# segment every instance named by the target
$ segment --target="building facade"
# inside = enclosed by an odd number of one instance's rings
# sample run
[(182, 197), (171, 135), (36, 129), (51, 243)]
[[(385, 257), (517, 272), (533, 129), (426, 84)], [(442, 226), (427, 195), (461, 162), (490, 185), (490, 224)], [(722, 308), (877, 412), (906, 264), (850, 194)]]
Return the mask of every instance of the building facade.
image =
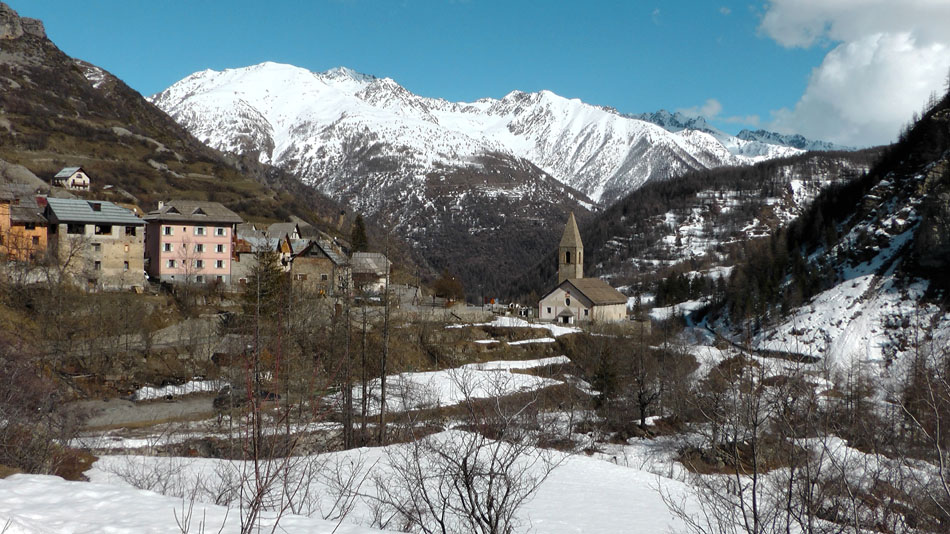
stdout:
[(147, 269), (150, 278), (170, 283), (201, 283), (218, 282), (227, 284), (231, 283), (231, 266), (236, 226), (243, 221), (238, 215), (216, 202), (175, 200), (159, 203), (158, 208), (145, 216), (146, 225), (145, 242)]
[(52, 186), (62, 187), (71, 190), (90, 191), (91, 181), (87, 173), (80, 167), (66, 167), (59, 171), (53, 178), (51, 182)]
[(91, 201), (75, 199), (46, 198), (45, 217), (48, 221), (48, 246), (50, 254), (65, 276), (90, 290), (110, 290), (144, 288), (144, 221), (127, 209), (107, 201)]
[(48, 236), (47, 221), (33, 197), (6, 196), (0, 191), (0, 258), (18, 261), (32, 261), (42, 259), (46, 253)]

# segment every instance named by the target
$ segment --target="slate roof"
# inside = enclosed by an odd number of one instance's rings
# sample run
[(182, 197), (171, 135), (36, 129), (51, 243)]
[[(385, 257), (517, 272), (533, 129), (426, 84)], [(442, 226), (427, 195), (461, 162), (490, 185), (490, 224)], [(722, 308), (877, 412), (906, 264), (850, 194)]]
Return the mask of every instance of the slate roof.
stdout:
[(352, 270), (353, 274), (373, 274), (379, 276), (385, 275), (389, 270), (391, 263), (386, 256), (381, 253), (361, 252), (357, 252), (352, 255), (351, 260)]
[(570, 215), (564, 230), (562, 238), (559, 244), (559, 247), (583, 247), (581, 238), (573, 212)]
[(241, 217), (218, 202), (183, 200), (172, 200), (164, 203), (161, 208), (151, 211), (144, 217), (145, 221), (204, 223), (219, 223), (238, 224), (244, 222)]
[(266, 230), (266, 234), (271, 237), (283, 238), (285, 236), (294, 234), (296, 231), (299, 235), (297, 223), (291, 222), (281, 222), (279, 223), (274, 223), (268, 226)]
[[(47, 203), (46, 218), (53, 224), (74, 222), (79, 223), (98, 223), (120, 225), (144, 225), (144, 221), (130, 211), (111, 202), (105, 201), (91, 201), (79, 199), (67, 199), (47, 197)], [(95, 204), (101, 205), (99, 211), (92, 209)]]
[(81, 169), (81, 167), (65, 167), (58, 172), (53, 178), (61, 178), (63, 179), (68, 178)]
[(346, 258), (330, 241), (324, 240), (310, 240), (307, 248), (303, 249), (299, 254), (303, 254), (309, 250), (316, 250), (323, 253), (326, 256), (336, 265), (340, 266), (346, 264)]
[(10, 217), (11, 223), (46, 225), (48, 221), (43, 217), (34, 201), (33, 206), (26, 206), (22, 205), (16, 206), (11, 206), (10, 211)]
[(595, 305), (627, 304), (627, 296), (615, 289), (599, 278), (575, 278), (566, 280), (543, 296), (542, 300), (559, 288), (564, 288), (569, 291), (576, 291), (581, 294), (589, 300)]

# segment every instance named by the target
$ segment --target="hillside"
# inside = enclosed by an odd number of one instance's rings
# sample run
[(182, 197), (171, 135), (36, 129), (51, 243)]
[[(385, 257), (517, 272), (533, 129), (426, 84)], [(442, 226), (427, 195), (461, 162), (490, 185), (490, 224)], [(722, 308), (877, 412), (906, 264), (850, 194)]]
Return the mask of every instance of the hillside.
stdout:
[[(591, 275), (611, 278), (615, 286), (632, 286), (630, 292), (655, 293), (659, 282), (673, 273), (702, 271), (706, 276), (724, 272), (741, 260), (741, 248), (748, 241), (767, 237), (802, 214), (823, 188), (852, 181), (863, 175), (880, 155), (880, 148), (852, 152), (812, 152), (792, 157), (766, 161), (747, 167), (732, 167), (692, 172), (666, 181), (650, 183), (626, 196), (581, 226), (587, 259), (585, 269)], [(555, 262), (552, 255), (537, 265), (510, 288), (512, 296), (543, 292), (553, 280)]]
[(855, 359), (884, 370), (896, 362), (904, 370), (915, 354), (946, 346), (950, 336), (950, 316), (947, 312), (950, 258), (950, 214), (947, 199), (950, 194), (950, 94), (927, 111), (918, 122), (902, 134), (900, 141), (886, 150), (880, 162), (863, 178), (826, 190), (802, 216), (758, 247), (749, 248), (748, 261), (732, 275), (716, 324), (760, 348), (801, 353), (841, 365)]
[(5, 162), (2, 180), (38, 184), (37, 177), (45, 182), (62, 167), (80, 165), (93, 177), (93, 194), (100, 198), (134, 203), (149, 210), (160, 200), (177, 197), (220, 201), (249, 220), (285, 220), (293, 213), (334, 232), (341, 206), (310, 188), (304, 187), (280, 170), (249, 159), (227, 156), (207, 147), (119, 79), (104, 70), (64, 54), (46, 37), (41, 21), (20, 18), (13, 10), (0, 2), (0, 86), (0, 160)]

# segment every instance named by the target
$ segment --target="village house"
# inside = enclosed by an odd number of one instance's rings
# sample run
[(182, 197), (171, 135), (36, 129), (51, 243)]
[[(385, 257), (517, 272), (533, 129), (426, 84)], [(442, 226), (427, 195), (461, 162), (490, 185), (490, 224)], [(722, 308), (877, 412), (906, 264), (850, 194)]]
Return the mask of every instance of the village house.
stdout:
[(170, 283), (205, 283), (214, 281), (229, 284), (232, 278), (231, 266), (236, 227), (242, 220), (239, 216), (219, 203), (206, 201), (175, 200), (159, 203), (158, 208), (145, 215), (147, 272), (151, 278)]
[(247, 283), (258, 264), (258, 254), (266, 251), (279, 253), (281, 239), (268, 237), (264, 231), (249, 223), (237, 224), (231, 266), (231, 280), (232, 284), (242, 285)]
[(575, 324), (579, 322), (617, 322), (625, 320), (627, 315), (626, 310), (627, 297), (599, 278), (583, 278), (583, 245), (574, 216), (571, 213), (558, 248), (558, 285), (542, 297), (539, 304), (539, 319), (546, 321), (553, 321), (564, 324)]
[(351, 284), (350, 271), (346, 257), (331, 241), (323, 239), (306, 240), (306, 245), (293, 251), (290, 273), (294, 288), (314, 294), (326, 296), (336, 296), (346, 292)]
[(44, 255), (47, 248), (47, 222), (34, 196), (29, 194), (18, 194), (10, 188), (0, 189), (0, 258), (4, 258), (17, 261), (28, 261), (40, 259)]
[(354, 252), (350, 259), (351, 275), (354, 289), (361, 292), (371, 294), (378, 294), (384, 292), (392, 267), (392, 263), (383, 253), (363, 252)]
[(87, 173), (80, 167), (65, 167), (56, 174), (51, 181), (51, 185), (71, 190), (90, 191), (90, 179)]
[(50, 198), (45, 198), (44, 216), (48, 221), (48, 245), (50, 254), (62, 268), (65, 275), (91, 290), (104, 289), (112, 290), (142, 288), (144, 284), (143, 266), (144, 250), (144, 221), (127, 209), (106, 201), (92, 201), (77, 199)]

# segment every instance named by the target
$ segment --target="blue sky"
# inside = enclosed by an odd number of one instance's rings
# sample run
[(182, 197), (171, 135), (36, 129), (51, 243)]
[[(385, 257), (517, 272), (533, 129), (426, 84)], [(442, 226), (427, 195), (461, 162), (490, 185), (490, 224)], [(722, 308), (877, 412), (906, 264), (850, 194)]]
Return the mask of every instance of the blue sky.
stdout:
[[(43, 19), (50, 38), (67, 53), (105, 68), (147, 96), (198, 70), (241, 67), (265, 61), (285, 62), (318, 71), (342, 65), (365, 73), (390, 77), (414, 93), (456, 101), (502, 96), (514, 89), (529, 91), (547, 89), (564, 96), (633, 113), (667, 109), (703, 113), (728, 132), (747, 127), (765, 127), (854, 144), (891, 140), (897, 133), (896, 118), (863, 138), (861, 123), (843, 128), (829, 120), (828, 102), (807, 98), (830, 55), (863, 38), (860, 29), (845, 36), (834, 33), (835, 24), (849, 16), (849, 6), (883, 0), (779, 0), (757, 3), (698, 0), (653, 1), (379, 0), (248, 1), (172, 0), (149, 3), (125, 0), (5, 0), (22, 15)], [(849, 89), (846, 82), (835, 94), (821, 94), (826, 101), (844, 97)], [(841, 4), (843, 12), (830, 12), (823, 6)], [(937, 0), (903, 0), (908, 4), (930, 4)], [(895, 112), (906, 122), (913, 108)], [(927, 93), (907, 99), (922, 105)], [(841, 60), (862, 63), (843, 52)], [(943, 65), (926, 66), (935, 72)]]

